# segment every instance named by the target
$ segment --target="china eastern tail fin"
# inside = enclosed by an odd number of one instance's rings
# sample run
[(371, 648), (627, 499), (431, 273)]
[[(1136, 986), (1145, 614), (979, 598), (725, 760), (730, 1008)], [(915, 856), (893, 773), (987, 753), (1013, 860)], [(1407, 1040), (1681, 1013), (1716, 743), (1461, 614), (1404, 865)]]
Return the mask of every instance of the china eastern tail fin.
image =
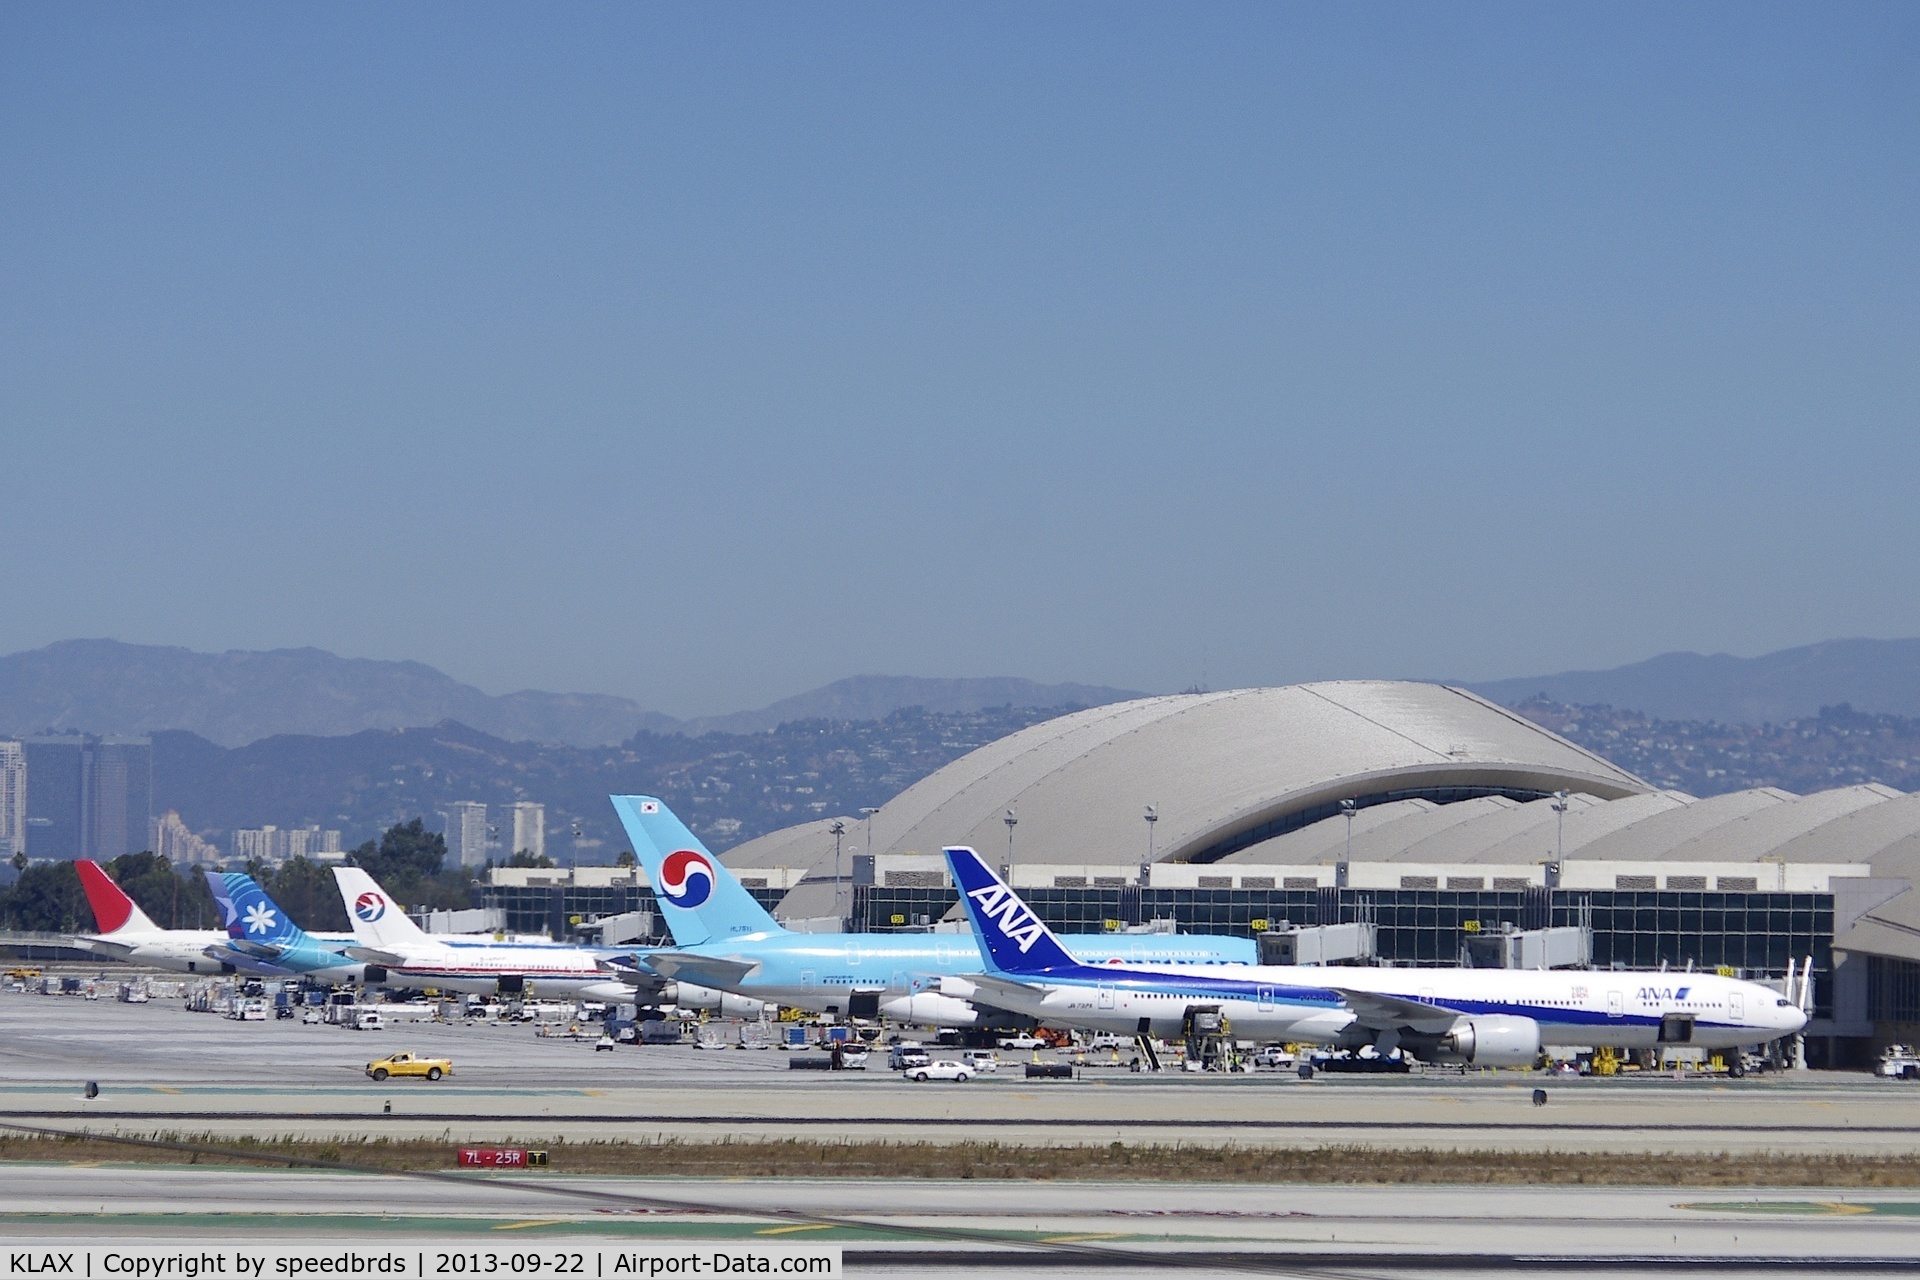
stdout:
[(81, 859), (74, 864), (100, 933), (106, 936), (121, 934), (150, 934), (160, 932), (159, 928), (113, 880), (96, 861)]
[(944, 850), (965, 910), (990, 971), (1017, 976), (1079, 966), (1047, 926), (970, 847), (950, 847)]
[(206, 874), (209, 886), (222, 913), (222, 921), (231, 939), (273, 948), (285, 948), (298, 945), (307, 940), (307, 936), (250, 875), (237, 872), (220, 873), (209, 870)]
[(749, 934), (786, 932), (771, 915), (660, 799), (646, 796), (609, 796), (677, 944), (684, 946), (720, 941)]
[(435, 941), (409, 919), (400, 905), (392, 900), (368, 872), (358, 867), (336, 867), (333, 872), (358, 943), (362, 947), (391, 952), (397, 947), (431, 947)]

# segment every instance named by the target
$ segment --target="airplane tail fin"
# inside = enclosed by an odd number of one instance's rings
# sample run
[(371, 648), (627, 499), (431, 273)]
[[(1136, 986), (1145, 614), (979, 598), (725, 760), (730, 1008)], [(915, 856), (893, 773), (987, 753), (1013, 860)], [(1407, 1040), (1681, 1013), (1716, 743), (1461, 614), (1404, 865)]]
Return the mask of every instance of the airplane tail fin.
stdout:
[(1047, 926), (970, 847), (950, 847), (944, 850), (965, 910), (990, 972), (1014, 975), (1043, 972), (1078, 965)]
[(786, 931), (662, 801), (649, 796), (609, 796), (617, 814), (628, 835), (676, 943), (685, 946), (756, 933), (782, 933)]
[(386, 950), (405, 944), (431, 944), (434, 940), (407, 917), (403, 908), (388, 895), (367, 871), (357, 867), (335, 867), (333, 872), (358, 943), (364, 947)]
[(206, 874), (210, 888), (222, 912), (223, 923), (230, 937), (237, 940), (282, 947), (296, 945), (306, 940), (306, 935), (250, 875), (236, 872), (221, 873), (208, 870)]
[(159, 928), (113, 880), (96, 861), (81, 859), (74, 864), (100, 933), (108, 936), (123, 932), (137, 934), (160, 932)]

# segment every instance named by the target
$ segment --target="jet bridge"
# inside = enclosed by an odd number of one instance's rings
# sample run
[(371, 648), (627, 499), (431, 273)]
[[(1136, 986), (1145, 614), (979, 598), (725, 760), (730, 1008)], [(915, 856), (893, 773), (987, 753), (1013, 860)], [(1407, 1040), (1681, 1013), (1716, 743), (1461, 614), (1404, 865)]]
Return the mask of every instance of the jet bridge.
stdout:
[(1465, 934), (1461, 943), (1460, 961), (1461, 967), (1520, 969), (1534, 970), (1590, 967), (1592, 954), (1592, 930), (1590, 924), (1523, 930), (1506, 921), (1498, 929)]
[(1370, 964), (1377, 953), (1377, 927), (1371, 920), (1314, 926), (1295, 926), (1282, 919), (1273, 928), (1258, 936), (1260, 962), (1266, 965), (1291, 965)]

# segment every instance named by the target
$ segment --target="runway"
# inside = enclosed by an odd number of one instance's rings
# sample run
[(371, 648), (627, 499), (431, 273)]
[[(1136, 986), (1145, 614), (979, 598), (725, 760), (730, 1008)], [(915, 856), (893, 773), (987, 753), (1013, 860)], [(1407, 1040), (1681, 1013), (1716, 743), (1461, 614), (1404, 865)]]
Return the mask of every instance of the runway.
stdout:
[(180, 1239), (245, 1233), (248, 1239), (586, 1237), (663, 1241), (805, 1238), (844, 1247), (850, 1269), (908, 1275), (1039, 1264), (1063, 1274), (1146, 1263), (1164, 1271), (1177, 1256), (1280, 1273), (1409, 1274), (1495, 1270), (1518, 1275), (1601, 1268), (1632, 1275), (1747, 1264), (1755, 1275), (1812, 1268), (1920, 1270), (1920, 1193), (1696, 1192), (1632, 1188), (1481, 1189), (922, 1181), (482, 1177), (432, 1178), (166, 1167), (0, 1165), (1, 1232), (16, 1240), (84, 1230), (90, 1238)]
[[(534, 1037), (530, 1028), (424, 1025), (368, 1034), (291, 1022), (239, 1023), (166, 1005), (129, 1006), (13, 995), (0, 1001), (0, 1120), (95, 1132), (546, 1141), (775, 1138), (1029, 1145), (1177, 1143), (1265, 1148), (1330, 1146), (1550, 1152), (1574, 1165), (1603, 1162), (1611, 1176), (1649, 1152), (1720, 1152), (1759, 1162), (1770, 1152), (1920, 1155), (1920, 1087), (1816, 1072), (1775, 1079), (1546, 1081), (1526, 1072), (1379, 1078), (1147, 1075), (1090, 1067), (1079, 1081), (1025, 1081), (1015, 1054), (1000, 1077), (965, 1085), (909, 1084), (890, 1072), (789, 1072), (784, 1053), (663, 1048), (595, 1052), (590, 1044)], [(407, 1175), (103, 1162), (97, 1165), (0, 1163), (0, 1235), (175, 1240), (237, 1231), (248, 1238), (783, 1240), (797, 1235), (843, 1246), (851, 1272), (934, 1279), (1043, 1268), (1051, 1274), (1540, 1275), (1598, 1271), (1631, 1276), (1920, 1270), (1920, 1191), (1617, 1187), (1361, 1186), (992, 1180), (983, 1178), (734, 1179), (432, 1172)], [(365, 1061), (403, 1047), (454, 1058), (455, 1076), (439, 1083), (366, 1080)]]
[[(133, 1133), (167, 1130), (230, 1135), (325, 1137), (372, 1134), (479, 1140), (827, 1138), (1026, 1144), (1171, 1142), (1290, 1147), (1342, 1144), (1497, 1151), (1521, 1149), (1579, 1153), (1689, 1151), (1920, 1154), (1920, 1088), (1856, 1075), (1801, 1073), (1792, 1078), (1734, 1081), (1646, 1079), (1544, 1081), (1531, 1073), (1299, 1079), (1286, 1073), (1206, 1078), (1090, 1067), (1075, 1081), (1029, 1081), (1019, 1077), (1024, 1055), (1009, 1055), (1001, 1074), (966, 1084), (911, 1084), (879, 1065), (859, 1073), (791, 1072), (782, 1051), (703, 1051), (681, 1046), (595, 1052), (589, 1042), (538, 1039), (530, 1028), (427, 1024), (366, 1033), (289, 1022), (241, 1023), (165, 1005), (123, 1005), (13, 994), (0, 1001), (0, 1115), (31, 1123)], [(366, 1061), (401, 1047), (451, 1057), (457, 1068), (449, 1080), (371, 1082), (362, 1074)], [(1532, 1090), (1547, 1087), (1548, 1106), (1532, 1106)], [(99, 1082), (98, 1098), (81, 1096), (87, 1080)]]

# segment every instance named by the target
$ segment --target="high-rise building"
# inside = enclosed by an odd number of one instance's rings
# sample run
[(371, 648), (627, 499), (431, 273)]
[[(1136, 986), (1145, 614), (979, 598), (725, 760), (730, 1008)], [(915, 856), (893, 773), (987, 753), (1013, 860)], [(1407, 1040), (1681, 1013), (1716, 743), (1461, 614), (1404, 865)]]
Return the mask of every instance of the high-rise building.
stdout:
[(151, 812), (151, 740), (143, 737), (111, 737), (90, 741), (81, 754), (81, 856), (102, 861), (142, 851), (148, 837)]
[(216, 846), (203, 839), (186, 827), (178, 812), (170, 809), (162, 816), (150, 820), (148, 846), (151, 851), (175, 865), (207, 865), (219, 862), (219, 852)]
[(446, 823), (446, 841), (449, 859), (461, 867), (485, 866), (492, 852), (487, 821), (487, 805), (480, 802), (453, 802), (443, 813)]
[(26, 818), (27, 854), (33, 859), (72, 860), (82, 855), (82, 760), (89, 740), (81, 734), (28, 737), (22, 742), (28, 780)]
[(544, 805), (538, 802), (520, 801), (512, 805), (512, 838), (508, 850), (510, 854), (529, 853), (537, 857), (544, 856)]
[(250, 860), (277, 864), (293, 858), (304, 858), (317, 861), (327, 854), (338, 855), (341, 851), (341, 832), (334, 829), (323, 830), (316, 825), (283, 829), (270, 824), (254, 829), (236, 829), (230, 836), (231, 857), (242, 862)]
[(26, 764), (23, 744), (15, 740), (0, 741), (0, 862), (26, 851)]

